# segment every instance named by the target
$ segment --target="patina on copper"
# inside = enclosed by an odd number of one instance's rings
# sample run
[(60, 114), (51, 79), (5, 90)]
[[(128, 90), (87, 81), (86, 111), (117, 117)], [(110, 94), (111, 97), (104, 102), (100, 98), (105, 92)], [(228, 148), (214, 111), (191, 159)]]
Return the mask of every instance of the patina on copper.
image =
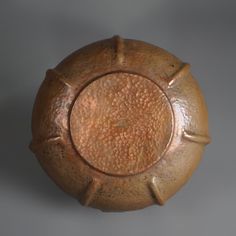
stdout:
[(206, 106), (197, 83), (192, 77), (189, 64), (181, 62), (178, 58), (158, 47), (136, 40), (124, 39), (115, 37), (93, 43), (75, 52), (62, 61), (56, 68), (48, 70), (44, 81), (37, 95), (32, 116), (32, 129), (33, 139), (30, 147), (36, 155), (41, 165), (58, 186), (79, 200), (82, 204), (108, 211), (121, 211), (139, 209), (155, 203), (162, 205), (187, 181), (200, 161), (204, 147), (210, 140), (208, 133), (208, 122)]

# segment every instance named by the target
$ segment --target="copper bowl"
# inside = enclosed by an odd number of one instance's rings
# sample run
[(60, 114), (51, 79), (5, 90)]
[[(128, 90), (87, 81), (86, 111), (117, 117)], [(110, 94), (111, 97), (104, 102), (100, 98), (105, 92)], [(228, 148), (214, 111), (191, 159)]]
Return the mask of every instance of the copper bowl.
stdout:
[(66, 58), (53, 69), (49, 69), (36, 97), (32, 118), (32, 132), (33, 138), (30, 146), (43, 168), (59, 187), (79, 200), (82, 204), (106, 211), (123, 211), (143, 208), (153, 204), (162, 205), (186, 183), (200, 161), (204, 147), (210, 142), (208, 131), (208, 121), (206, 105), (197, 83), (192, 77), (189, 64), (183, 62), (163, 49), (141, 41), (126, 39), (115, 36), (113, 38), (99, 41), (84, 47), (73, 53)]

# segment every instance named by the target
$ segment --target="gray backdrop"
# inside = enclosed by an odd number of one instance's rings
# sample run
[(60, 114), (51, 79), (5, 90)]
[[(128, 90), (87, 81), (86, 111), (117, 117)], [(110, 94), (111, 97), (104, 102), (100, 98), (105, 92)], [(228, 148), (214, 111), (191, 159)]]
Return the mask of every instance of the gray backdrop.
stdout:
[[(131, 236), (155, 235), (166, 236), (232, 236), (236, 234), (236, 189), (235, 126), (236, 116), (235, 107), (236, 95), (235, 91), (236, 49), (236, 1), (218, 0), (118, 0), (83, 1), (41, 0), (1, 0), (0, 7), (0, 115), (0, 146), (0, 236), (28, 236), (48, 235), (52, 236), (89, 235), (114, 236), (118, 235)], [(103, 213), (98, 210), (83, 207), (56, 187), (42, 170), (33, 155), (27, 148), (31, 138), (30, 127), (31, 111), (35, 95), (47, 69), (53, 67), (63, 58), (76, 49), (96, 40), (113, 36), (119, 34), (124, 37), (140, 39), (160, 46), (175, 54), (184, 61), (191, 63), (193, 73), (200, 83), (208, 105), (212, 144), (207, 147), (201, 164), (187, 185), (163, 207), (154, 206), (142, 210), (123, 213)]]

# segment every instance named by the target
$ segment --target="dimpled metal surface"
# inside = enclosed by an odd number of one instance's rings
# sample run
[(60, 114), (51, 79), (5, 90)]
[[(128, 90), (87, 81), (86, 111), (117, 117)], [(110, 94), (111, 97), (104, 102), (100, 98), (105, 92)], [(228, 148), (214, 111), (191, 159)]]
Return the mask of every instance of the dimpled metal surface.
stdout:
[(170, 105), (167, 98), (157, 85), (148, 79), (138, 75), (118, 72), (106, 75), (96, 80), (90, 84), (80, 93), (73, 106), (70, 121), (70, 129), (73, 141), (78, 151), (85, 160), (94, 167), (108, 174), (123, 175), (135, 174), (145, 170), (159, 160), (171, 137), (172, 131), (172, 113)]
[(201, 160), (205, 145), (209, 143), (207, 108), (199, 87), (191, 74), (189, 65), (163, 49), (141, 41), (114, 37), (96, 42), (79, 49), (66, 58), (54, 68), (48, 70), (36, 97), (32, 115), (32, 141), (30, 146), (44, 170), (61, 189), (79, 200), (81, 204), (107, 211), (123, 211), (139, 209), (155, 204), (162, 205), (180, 189), (189, 179)]

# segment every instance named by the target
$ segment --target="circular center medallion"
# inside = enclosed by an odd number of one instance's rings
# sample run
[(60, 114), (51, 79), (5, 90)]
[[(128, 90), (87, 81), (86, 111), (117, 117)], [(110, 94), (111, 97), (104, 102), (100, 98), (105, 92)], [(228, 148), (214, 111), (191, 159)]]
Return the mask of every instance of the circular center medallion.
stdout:
[(75, 147), (84, 160), (96, 169), (111, 175), (127, 175), (136, 174), (144, 171), (158, 161), (162, 156), (171, 138), (173, 126), (173, 116), (170, 104), (166, 96), (160, 88), (152, 81), (142, 76), (129, 73), (119, 72), (105, 75), (97, 79), (82, 90), (76, 100), (71, 111), (70, 122), (70, 130), (72, 139)]

